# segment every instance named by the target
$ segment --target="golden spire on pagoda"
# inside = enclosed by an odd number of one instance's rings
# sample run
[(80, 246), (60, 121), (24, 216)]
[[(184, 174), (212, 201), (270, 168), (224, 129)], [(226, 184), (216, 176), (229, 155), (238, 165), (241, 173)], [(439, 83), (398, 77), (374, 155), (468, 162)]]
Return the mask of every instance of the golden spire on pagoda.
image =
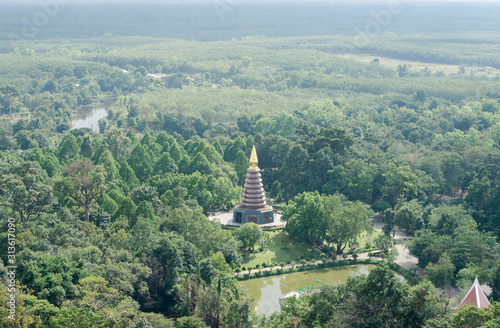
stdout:
[(249, 162), (250, 164), (250, 168), (257, 168), (258, 164), (258, 160), (256, 151), (255, 144), (252, 149), (252, 150)]

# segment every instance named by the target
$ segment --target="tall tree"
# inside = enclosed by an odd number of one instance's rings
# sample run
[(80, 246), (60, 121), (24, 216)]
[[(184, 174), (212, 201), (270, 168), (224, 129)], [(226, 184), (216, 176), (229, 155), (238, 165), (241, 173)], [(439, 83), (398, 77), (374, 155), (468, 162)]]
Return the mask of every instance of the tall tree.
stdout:
[(79, 145), (78, 147), (77, 141), (73, 134), (67, 133), (63, 138), (58, 148), (58, 157), (61, 164), (66, 164), (68, 163), (76, 157), (80, 150)]
[(90, 308), (94, 314), (104, 313), (106, 317), (116, 322), (120, 321), (121, 318), (127, 318), (135, 316), (139, 308), (139, 304), (116, 289), (108, 286), (108, 281), (101, 277), (95, 276), (90, 276), (79, 280), (77, 287), (79, 292), (75, 298), (66, 302), (67, 305), (79, 308)]
[(242, 227), (238, 229), (237, 234), (237, 238), (241, 241), (243, 248), (253, 249), (257, 241), (259, 241), (262, 236), (262, 228), (255, 223), (251, 222), (246, 222)]
[(24, 227), (31, 216), (40, 214), (43, 210), (53, 202), (52, 188), (46, 175), (37, 162), (28, 161), (20, 164), (12, 168), (8, 174), (3, 174), (0, 178), (0, 206), (8, 206), (14, 211), (18, 212)]
[(12, 104), (13, 98), (15, 98), (20, 97), (21, 93), (19, 87), (12, 85), (8, 85), (0, 87), (0, 93), (8, 99), (9, 107), (9, 113), (11, 119), (12, 117)]
[(116, 129), (109, 132), (105, 140), (108, 147), (112, 154), (114, 159), (119, 162), (123, 161), (125, 159), (129, 156), (133, 142), (134, 141), (127, 136), (136, 136), (132, 132), (126, 136), (121, 129)]
[(92, 138), (90, 134), (85, 134), (83, 137), (82, 142), (80, 146), (80, 153), (82, 156), (91, 159), (94, 153), (93, 141)]
[(327, 228), (326, 233), (326, 240), (330, 243), (334, 243), (338, 254), (342, 254), (349, 242), (355, 242), (358, 237), (363, 233), (372, 230), (373, 226), (369, 219), (373, 213), (366, 205), (358, 201), (354, 202), (346, 201), (342, 195), (338, 194), (324, 197), (323, 202), (323, 214), (326, 219)]
[(106, 172), (106, 180), (107, 182), (111, 182), (118, 178), (119, 177), (118, 168), (118, 164), (113, 157), (110, 151), (106, 150), (99, 156), (98, 165), (102, 165), (105, 168)]
[(440, 287), (445, 284), (451, 284), (454, 278), (454, 274), (455, 268), (449, 255), (445, 252), (441, 254), (441, 256), (436, 264), (430, 263), (426, 266), (426, 270), (428, 273), (428, 279), (433, 282), (436, 287)]
[(415, 231), (422, 228), (423, 223), (422, 216), (423, 209), (421, 204), (415, 199), (408, 201), (404, 199), (399, 201), (394, 210), (394, 220), (396, 224), (400, 228), (405, 230), (408, 235), (414, 235)]
[(325, 147), (331, 149), (333, 153), (338, 153), (342, 154), (346, 152), (354, 143), (354, 139), (346, 133), (346, 131), (339, 128), (331, 128), (327, 129), (321, 129), (319, 135), (314, 139), (310, 148), (309, 153), (314, 153)]
[(189, 173), (193, 173), (197, 171), (204, 175), (206, 175), (213, 174), (213, 170), (211, 165), (206, 156), (202, 153), (197, 153), (194, 157), (190, 162), (188, 170)]
[[(240, 302), (239, 294), (235, 286), (233, 286), (231, 280), (224, 279), (224, 277), (219, 277), (219, 279), (201, 290), (199, 296), (199, 300), (197, 306), (197, 314), (204, 320), (206, 324), (212, 328), (217, 328), (221, 326), (223, 322), (229, 320), (231, 323), (227, 326), (238, 328), (242, 326), (242, 323), (248, 321), (249, 312), (247, 308), (248, 304), (241, 306), (234, 306)], [(230, 316), (228, 317), (229, 310), (234, 310), (240, 312), (240, 317)], [(232, 307), (231, 302), (237, 302)], [(245, 302), (241, 299), (241, 303), (245, 304)]]
[(317, 193), (306, 192), (296, 196), (289, 205), (284, 207), (283, 215), (282, 219), (287, 221), (287, 229), (290, 234), (312, 243), (315, 248), (318, 244), (322, 244), (325, 239), (329, 243), (334, 243), (338, 254), (342, 254), (344, 250), (349, 242), (354, 242), (359, 235), (373, 228), (369, 218), (373, 213), (364, 203), (346, 201), (344, 196), (337, 194), (329, 196), (322, 196)]
[(306, 177), (305, 167), (307, 163), (307, 159), (308, 155), (306, 151), (299, 145), (295, 145), (290, 151), (286, 157), (284, 161), (282, 172), (283, 172), (281, 180), (283, 190), (282, 195), (286, 201), (294, 196), (299, 192), (303, 191), (304, 185), (304, 181)]
[(85, 218), (86, 222), (89, 222), (90, 212), (90, 207), (99, 195), (100, 197), (106, 189), (105, 182), (105, 170), (101, 165), (95, 166), (88, 160), (78, 160), (71, 164), (63, 171), (65, 177), (54, 180), (54, 187), (55, 189), (84, 207), (85, 211)]
[(128, 159), (128, 163), (135, 173), (136, 177), (142, 182), (144, 182), (149, 179), (151, 172), (152, 174), (153, 169), (149, 154), (146, 150), (141, 144), (137, 144), (131, 153)]
[(300, 239), (309, 241), (315, 246), (323, 241), (326, 235), (327, 223), (324, 215), (322, 197), (318, 192), (304, 192), (304, 193), (297, 195), (289, 205), (284, 207), (282, 220), (287, 221), (286, 229), (288, 230), (290, 234), (299, 238)]
[(238, 183), (239, 185), (243, 185), (246, 177), (246, 172), (249, 166), (248, 158), (243, 151), (244, 150), (239, 150), (235, 156), (234, 165), (236, 173), (238, 177)]
[(385, 185), (383, 188), (383, 198), (393, 206), (395, 206), (401, 197), (411, 200), (418, 196), (419, 178), (412, 170), (410, 167), (406, 166), (398, 167), (392, 163), (385, 175)]
[(123, 161), (120, 165), (119, 175), (124, 183), (122, 187), (123, 188), (127, 190), (131, 190), (140, 184), (140, 183), (133, 170), (128, 163), (129, 162)]

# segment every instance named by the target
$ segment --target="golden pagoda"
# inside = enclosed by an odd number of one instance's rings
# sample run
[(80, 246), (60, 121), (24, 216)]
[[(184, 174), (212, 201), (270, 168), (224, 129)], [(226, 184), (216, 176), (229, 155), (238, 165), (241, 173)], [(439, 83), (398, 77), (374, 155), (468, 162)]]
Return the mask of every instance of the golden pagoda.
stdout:
[(241, 204), (234, 209), (233, 216), (233, 222), (243, 224), (247, 222), (254, 222), (258, 224), (265, 224), (274, 222), (273, 208), (266, 204), (265, 196), (261, 176), (261, 171), (258, 165), (258, 159), (255, 146), (253, 146), (249, 162), (250, 166), (247, 170)]

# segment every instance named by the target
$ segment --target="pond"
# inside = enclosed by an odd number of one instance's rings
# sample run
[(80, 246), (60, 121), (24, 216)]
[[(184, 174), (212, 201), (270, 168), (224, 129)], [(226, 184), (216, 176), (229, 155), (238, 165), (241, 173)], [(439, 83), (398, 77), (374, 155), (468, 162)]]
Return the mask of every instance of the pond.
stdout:
[(279, 299), (281, 296), (294, 290), (305, 289), (307, 285), (314, 287), (319, 287), (325, 285), (333, 285), (346, 282), (349, 276), (364, 274), (368, 274), (377, 265), (363, 264), (335, 267), (293, 273), (274, 276), (251, 279), (238, 282), (248, 289), (249, 293), (254, 299), (254, 310), (260, 314), (271, 313), (275, 311), (280, 311)]
[(74, 116), (74, 118), (72, 121), (73, 128), (90, 128), (96, 132), (98, 132), (98, 121), (103, 118), (107, 117), (107, 112), (106, 108), (96, 108), (89, 106), (91, 107), (84, 107), (80, 108)]

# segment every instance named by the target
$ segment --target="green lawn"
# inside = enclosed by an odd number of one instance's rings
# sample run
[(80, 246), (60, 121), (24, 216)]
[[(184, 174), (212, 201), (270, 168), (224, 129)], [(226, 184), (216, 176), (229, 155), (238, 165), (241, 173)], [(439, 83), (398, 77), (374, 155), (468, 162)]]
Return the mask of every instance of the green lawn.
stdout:
[[(257, 252), (245, 255), (242, 262), (242, 266), (249, 267), (255, 267), (257, 264), (277, 262), (275, 263), (296, 261), (298, 263), (303, 258), (309, 258), (313, 253), (313, 246), (307, 243), (301, 243), (292, 238), (283, 230), (278, 232), (274, 231), (268, 231), (270, 238), (268, 250), (261, 252)], [(368, 241), (372, 243), (372, 248), (374, 248), (373, 241), (381, 233), (377, 231), (373, 231), (371, 235), (364, 233), (357, 240), (359, 247), (365, 249)], [(346, 248), (345, 252), (349, 252), (349, 248)]]
[[(269, 247), (266, 251), (253, 253), (243, 256), (242, 266), (249, 267), (255, 267), (257, 264), (277, 262), (275, 263), (294, 261), (298, 263), (301, 259), (310, 257), (313, 253), (313, 246), (307, 243), (301, 243), (291, 237), (283, 230), (279, 231), (269, 231)], [(366, 249), (366, 244), (369, 240), (373, 248), (375, 247), (373, 242), (381, 232), (373, 231), (371, 235), (365, 233), (360, 236), (357, 241), (360, 248)], [(350, 248), (346, 248), (345, 251), (348, 252)]]
[[(368, 249), (367, 248), (366, 246), (368, 241), (371, 243), (371, 248), (374, 249), (375, 247), (374, 243), (373, 242), (376, 238), (378, 236), (382, 234), (381, 232), (374, 230), (370, 235), (366, 233), (363, 233), (357, 240), (358, 244), (358, 248)], [(349, 247), (348, 249), (347, 247), (345, 251), (349, 251)]]
[(310, 256), (313, 251), (312, 245), (305, 243), (299, 243), (294, 239), (290, 238), (286, 232), (282, 230), (277, 232), (273, 231), (268, 232), (270, 237), (269, 246), (268, 250), (265, 251), (244, 255), (242, 266), (249, 266), (254, 267), (258, 264), (275, 262), (277, 263), (291, 261), (299, 262), (302, 258)]

